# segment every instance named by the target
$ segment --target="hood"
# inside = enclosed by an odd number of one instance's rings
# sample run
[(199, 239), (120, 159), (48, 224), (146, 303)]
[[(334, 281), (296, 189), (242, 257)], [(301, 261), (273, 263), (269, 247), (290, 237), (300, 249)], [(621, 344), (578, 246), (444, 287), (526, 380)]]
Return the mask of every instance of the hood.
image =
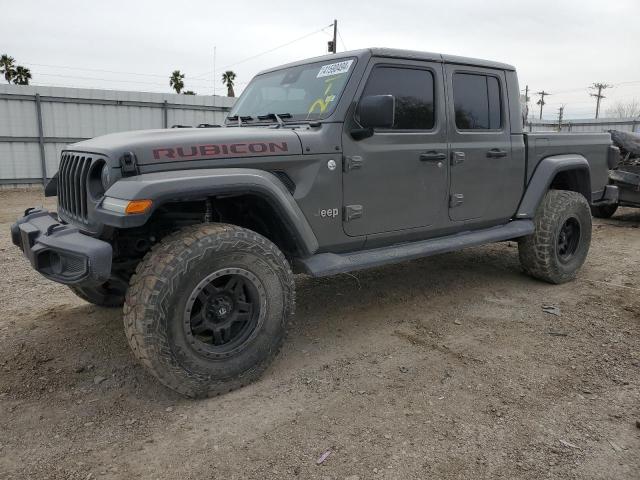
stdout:
[(269, 156), (298, 155), (302, 154), (302, 147), (298, 136), (293, 130), (281, 128), (238, 127), (221, 128), (190, 128), (146, 130), (132, 131), (105, 135), (71, 145), (68, 150), (91, 152), (106, 155), (113, 161), (117, 161), (125, 153), (130, 152), (135, 153), (137, 164), (144, 165), (220, 158), (259, 157)]

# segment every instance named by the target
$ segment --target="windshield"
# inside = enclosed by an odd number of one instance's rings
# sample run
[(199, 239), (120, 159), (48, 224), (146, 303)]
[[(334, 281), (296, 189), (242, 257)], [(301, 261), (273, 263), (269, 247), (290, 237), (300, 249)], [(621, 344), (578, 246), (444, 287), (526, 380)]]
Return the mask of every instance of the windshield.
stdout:
[(256, 76), (247, 87), (229, 114), (229, 120), (240, 118), (244, 121), (255, 122), (263, 120), (270, 116), (275, 120), (274, 114), (289, 121), (316, 120), (325, 118), (333, 112), (355, 63), (355, 59), (349, 58), (334, 62), (318, 62), (288, 68)]

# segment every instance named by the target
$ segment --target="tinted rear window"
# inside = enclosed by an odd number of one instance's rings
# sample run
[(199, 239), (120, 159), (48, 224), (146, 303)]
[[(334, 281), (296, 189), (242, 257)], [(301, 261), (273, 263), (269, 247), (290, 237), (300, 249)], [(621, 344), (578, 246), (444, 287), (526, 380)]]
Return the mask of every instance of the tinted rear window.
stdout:
[(499, 81), (496, 77), (476, 74), (456, 73), (453, 77), (453, 90), (456, 126), (460, 129), (499, 129), (502, 125), (502, 111)]

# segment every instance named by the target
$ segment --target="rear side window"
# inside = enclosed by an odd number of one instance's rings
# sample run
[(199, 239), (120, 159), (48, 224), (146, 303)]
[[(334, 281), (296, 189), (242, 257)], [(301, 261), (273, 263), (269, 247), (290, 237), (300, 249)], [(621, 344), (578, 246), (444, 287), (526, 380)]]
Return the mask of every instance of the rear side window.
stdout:
[(453, 77), (453, 90), (456, 126), (462, 130), (493, 129), (500, 129), (502, 125), (502, 110), (499, 80), (495, 77), (484, 75), (461, 73), (456, 73)]
[(377, 67), (372, 71), (362, 96), (383, 95), (393, 95), (395, 99), (395, 121), (392, 129), (405, 130), (428, 130), (434, 128), (434, 79), (431, 71), (405, 68), (387, 67)]

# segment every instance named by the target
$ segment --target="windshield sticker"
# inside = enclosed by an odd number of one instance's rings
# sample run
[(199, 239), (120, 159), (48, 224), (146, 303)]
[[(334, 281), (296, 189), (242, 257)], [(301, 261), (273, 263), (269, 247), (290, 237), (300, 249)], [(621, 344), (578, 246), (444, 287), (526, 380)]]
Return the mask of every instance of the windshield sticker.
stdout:
[(348, 72), (354, 60), (347, 60), (345, 61), (339, 62), (322, 66), (319, 71), (316, 78), (326, 77), (343, 73)]
[(324, 96), (316, 99), (312, 103), (308, 111), (308, 115), (312, 114), (317, 109), (320, 111), (317, 113), (324, 113), (331, 102), (333, 102), (336, 98), (336, 96), (330, 93), (333, 86), (333, 82), (340, 76), (337, 75), (330, 78), (325, 79), (326, 87), (324, 91)]

